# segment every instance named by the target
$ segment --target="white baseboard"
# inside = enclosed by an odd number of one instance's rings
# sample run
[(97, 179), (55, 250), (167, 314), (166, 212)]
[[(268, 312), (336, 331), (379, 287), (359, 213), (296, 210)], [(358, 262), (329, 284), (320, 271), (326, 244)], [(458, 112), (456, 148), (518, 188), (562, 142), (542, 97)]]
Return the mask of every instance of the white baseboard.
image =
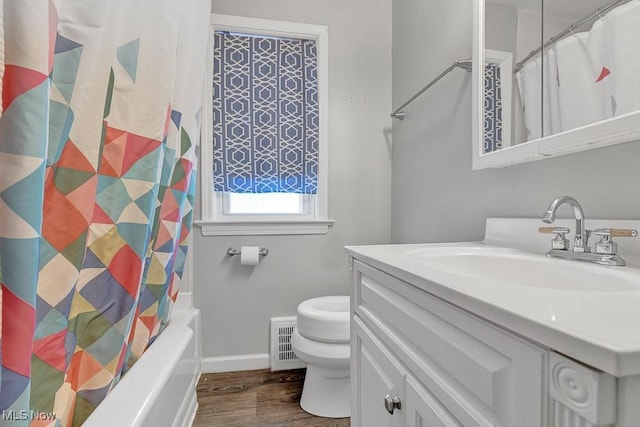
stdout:
[(268, 353), (262, 354), (255, 354), (215, 357), (203, 357), (201, 368), (203, 373), (214, 373), (240, 371), (265, 369), (270, 368), (270, 357)]

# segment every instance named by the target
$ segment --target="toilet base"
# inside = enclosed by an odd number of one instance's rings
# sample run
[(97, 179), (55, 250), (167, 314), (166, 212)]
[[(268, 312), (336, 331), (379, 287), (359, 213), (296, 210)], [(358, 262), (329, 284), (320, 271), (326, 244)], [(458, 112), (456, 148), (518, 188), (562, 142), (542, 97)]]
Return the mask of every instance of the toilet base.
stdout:
[(315, 365), (308, 365), (300, 405), (303, 410), (313, 415), (330, 418), (340, 418), (349, 417), (351, 413), (350, 390), (350, 373), (349, 368), (343, 369), (328, 369)]

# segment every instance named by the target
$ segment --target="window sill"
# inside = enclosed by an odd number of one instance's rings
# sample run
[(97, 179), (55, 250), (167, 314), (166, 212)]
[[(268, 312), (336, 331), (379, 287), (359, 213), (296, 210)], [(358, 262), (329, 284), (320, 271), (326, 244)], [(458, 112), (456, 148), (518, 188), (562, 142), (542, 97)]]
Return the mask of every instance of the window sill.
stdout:
[(202, 220), (195, 221), (195, 225), (199, 226), (203, 236), (221, 236), (244, 235), (312, 235), (327, 234), (329, 227), (333, 225), (334, 220), (287, 221), (253, 221), (231, 222), (211, 221)]

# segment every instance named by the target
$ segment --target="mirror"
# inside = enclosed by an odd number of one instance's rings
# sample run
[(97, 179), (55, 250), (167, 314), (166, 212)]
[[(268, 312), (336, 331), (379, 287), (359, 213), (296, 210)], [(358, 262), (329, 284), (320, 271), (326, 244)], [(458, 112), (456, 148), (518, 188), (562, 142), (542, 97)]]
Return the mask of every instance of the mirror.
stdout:
[(640, 0), (475, 0), (473, 67), (473, 101), (474, 105), (473, 168), (502, 167), (636, 140), (640, 139), (640, 61), (637, 54), (640, 49), (640, 37), (636, 29), (640, 23)]

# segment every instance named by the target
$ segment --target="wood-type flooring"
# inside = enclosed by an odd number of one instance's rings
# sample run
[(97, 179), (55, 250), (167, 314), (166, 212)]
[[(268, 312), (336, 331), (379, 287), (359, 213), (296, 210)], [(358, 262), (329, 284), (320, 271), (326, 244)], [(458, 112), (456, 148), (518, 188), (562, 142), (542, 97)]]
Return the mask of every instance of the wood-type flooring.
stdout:
[(276, 372), (265, 370), (234, 372), (214, 374), (203, 374), (198, 384), (197, 391), (199, 407), (193, 427), (350, 427), (350, 418), (332, 419), (316, 417), (305, 412), (299, 406), (305, 371), (302, 369)]

